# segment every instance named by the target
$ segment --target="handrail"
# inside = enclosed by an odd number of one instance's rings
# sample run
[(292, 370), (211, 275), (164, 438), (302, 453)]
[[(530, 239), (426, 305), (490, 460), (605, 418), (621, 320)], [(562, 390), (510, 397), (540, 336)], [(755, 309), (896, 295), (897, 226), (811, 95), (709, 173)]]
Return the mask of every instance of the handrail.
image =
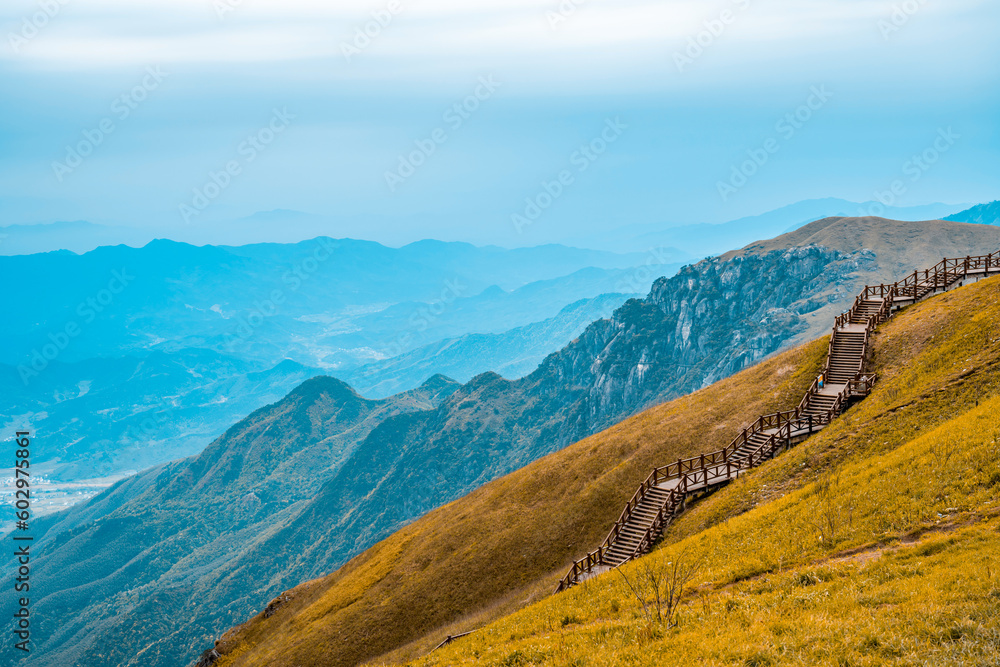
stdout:
[[(944, 259), (929, 269), (914, 272), (898, 282), (865, 287), (848, 310), (836, 317), (829, 345), (824, 376), (828, 376), (839, 332), (860, 316), (866, 303), (877, 299), (882, 301), (878, 311), (867, 316), (857, 371), (825, 410), (809, 411), (813, 399), (820, 394), (819, 379), (815, 379), (796, 409), (762, 416), (741, 431), (739, 435), (723, 449), (654, 468), (627, 504), (606, 538), (597, 549), (574, 563), (569, 572), (560, 582), (559, 591), (572, 586), (582, 576), (607, 563), (605, 558), (630, 520), (634, 511), (650, 491), (664, 482), (678, 480), (659, 507), (656, 515), (640, 539), (629, 560), (646, 552), (682, 508), (689, 489), (706, 489), (725, 483), (774, 456), (782, 446), (790, 446), (794, 434), (812, 433), (830, 423), (846, 409), (852, 399), (867, 396), (873, 389), (878, 375), (865, 372), (870, 360), (871, 338), (878, 325), (890, 319), (896, 301), (915, 302), (969, 276), (970, 272), (982, 272), (988, 277), (991, 269), (1000, 270), (1000, 252), (972, 257)], [(766, 432), (768, 437), (744, 454), (743, 463), (731, 460), (734, 454), (753, 442), (754, 437)]]

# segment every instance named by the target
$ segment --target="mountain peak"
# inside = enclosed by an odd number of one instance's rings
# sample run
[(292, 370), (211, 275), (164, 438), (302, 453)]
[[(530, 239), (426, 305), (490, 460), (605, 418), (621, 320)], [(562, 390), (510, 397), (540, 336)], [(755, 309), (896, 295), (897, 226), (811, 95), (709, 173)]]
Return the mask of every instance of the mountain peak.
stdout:
[(296, 398), (300, 399), (313, 400), (324, 394), (333, 400), (342, 401), (361, 401), (366, 402), (367, 400), (359, 394), (348, 384), (332, 376), (321, 375), (305, 381), (290, 393), (288, 399)]
[(442, 374), (438, 373), (433, 375), (420, 385), (420, 389), (439, 389), (443, 387), (460, 386), (460, 383), (453, 379)]

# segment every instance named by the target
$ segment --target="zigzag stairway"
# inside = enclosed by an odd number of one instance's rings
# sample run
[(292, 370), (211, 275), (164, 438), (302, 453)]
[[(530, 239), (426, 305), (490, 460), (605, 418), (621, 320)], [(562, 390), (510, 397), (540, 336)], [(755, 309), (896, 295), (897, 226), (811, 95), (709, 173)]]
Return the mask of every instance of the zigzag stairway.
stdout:
[(946, 259), (930, 269), (918, 271), (895, 283), (866, 287), (848, 311), (836, 318), (822, 382), (817, 378), (796, 409), (763, 416), (746, 428), (725, 449), (656, 468), (634, 494), (606, 539), (597, 549), (575, 563), (559, 585), (560, 591), (647, 553), (676, 516), (684, 511), (686, 500), (692, 495), (712, 492), (828, 425), (854, 401), (867, 397), (876, 381), (875, 373), (868, 372), (873, 331), (897, 310), (939, 292), (1000, 272), (1000, 252), (984, 256)]

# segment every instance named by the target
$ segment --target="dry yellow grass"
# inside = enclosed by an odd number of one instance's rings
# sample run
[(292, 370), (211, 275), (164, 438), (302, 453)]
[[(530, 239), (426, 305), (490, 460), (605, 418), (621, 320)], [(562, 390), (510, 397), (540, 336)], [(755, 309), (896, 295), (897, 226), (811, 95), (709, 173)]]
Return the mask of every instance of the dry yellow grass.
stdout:
[[(698, 664), (709, 665), (1000, 665), (1000, 368), (1000, 282), (991, 280), (934, 299), (900, 315), (878, 336), (879, 363), (884, 375), (875, 393), (822, 434), (703, 502), (677, 522), (664, 544), (645, 559), (667, 562), (703, 559), (705, 566), (674, 627), (648, 622), (622, 578), (612, 573), (522, 610), (413, 664), (568, 665)], [(622, 569), (634, 580), (642, 563), (631, 563)]]
[[(877, 548), (934, 523), (937, 510), (955, 508), (960, 498), (973, 497), (957, 478), (940, 487), (927, 486), (939, 475), (901, 476), (901, 461), (934, 461), (940, 437), (960, 442), (957, 434), (982, 430), (981, 419), (994, 419), (996, 404), (974, 413), (977, 401), (1000, 393), (1000, 283), (992, 280), (937, 297), (898, 316), (877, 335), (876, 360), (883, 377), (874, 394), (812, 440), (697, 505), (674, 526), (653, 558), (668, 558), (679, 549), (706, 554), (705, 612), (696, 612), (701, 602), (686, 604), (680, 627), (667, 631), (646, 627), (614, 578), (600, 577), (568, 593), (543, 600), (571, 560), (599, 543), (627, 499), (653, 466), (720, 447), (756, 415), (794, 405), (821, 365), (827, 342), (819, 341), (787, 353), (700, 392), (656, 408), (539, 461), (426, 516), (355, 559), (336, 573), (293, 590), (289, 601), (268, 618), (262, 614), (228, 634), (219, 645), (224, 665), (353, 665), (364, 661), (401, 662), (422, 655), (446, 635), (480, 626), (515, 612), (428, 658), (429, 665), (473, 661), (500, 664), (661, 664), (684, 644), (705, 664), (763, 664), (787, 660), (779, 650), (782, 635), (796, 640), (790, 656), (807, 664), (831, 664), (836, 651), (850, 664), (871, 664), (912, 655), (857, 654), (849, 637), (863, 628), (841, 623), (865, 569), (905, 557), (905, 548), (864, 565), (849, 560), (825, 564), (836, 576), (803, 588), (813, 602), (799, 602), (795, 577), (843, 550)], [(952, 566), (950, 546), (920, 574), (870, 576), (908, 582), (901, 601), (865, 608), (887, 637), (910, 639), (908, 617), (922, 609), (917, 598), (948, 578), (938, 574)], [(960, 615), (955, 598), (972, 594), (958, 583), (940, 593), (929, 627), (940, 629), (958, 618), (947, 631), (985, 646), (992, 630), (980, 620), (991, 602), (979, 596)], [(974, 524), (952, 536), (980, 556), (993, 547), (989, 524)], [(983, 460), (972, 439), (948, 449), (950, 461), (966, 465)], [(837, 638), (822, 655), (803, 649), (827, 634)], [(984, 507), (959, 505), (967, 521), (980, 521)], [(799, 635), (782, 627), (788, 614), (805, 624)], [(779, 627), (765, 643), (760, 627)], [(898, 499), (908, 480), (912, 491), (907, 502)], [(946, 652), (959, 649), (959, 643), (933, 645)], [(768, 596), (753, 587), (770, 580)], [(795, 616), (801, 604), (812, 611)], [(996, 495), (995, 483), (982, 493)]]

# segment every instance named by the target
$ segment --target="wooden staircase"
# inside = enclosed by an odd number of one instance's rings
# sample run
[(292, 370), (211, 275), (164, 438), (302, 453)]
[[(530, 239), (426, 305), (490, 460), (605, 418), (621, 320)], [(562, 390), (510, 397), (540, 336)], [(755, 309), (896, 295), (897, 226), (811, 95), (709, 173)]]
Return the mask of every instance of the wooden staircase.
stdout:
[(656, 520), (662, 507), (669, 503), (670, 491), (656, 487), (650, 490), (637, 505), (633, 511), (629, 520), (610, 549), (604, 556), (605, 563), (609, 565), (617, 565), (628, 561), (634, 556), (644, 537)]
[(835, 330), (832, 336), (830, 349), (824, 375), (825, 382), (831, 384), (845, 384), (860, 373), (864, 365), (868, 334), (866, 325), (860, 325), (850, 324), (848, 329)]
[(1000, 252), (988, 255), (945, 260), (929, 270), (919, 271), (893, 284), (867, 286), (848, 311), (836, 318), (822, 383), (818, 377), (796, 409), (763, 416), (746, 428), (724, 449), (654, 469), (628, 503), (606, 539), (597, 549), (575, 563), (559, 585), (559, 592), (587, 578), (609, 570), (648, 552), (672, 520), (684, 510), (688, 497), (713, 491), (828, 425), (855, 400), (863, 398), (872, 390), (876, 376), (868, 371), (871, 351), (871, 337), (876, 327), (890, 317), (895, 310), (970, 280), (978, 280), (1000, 272)]

